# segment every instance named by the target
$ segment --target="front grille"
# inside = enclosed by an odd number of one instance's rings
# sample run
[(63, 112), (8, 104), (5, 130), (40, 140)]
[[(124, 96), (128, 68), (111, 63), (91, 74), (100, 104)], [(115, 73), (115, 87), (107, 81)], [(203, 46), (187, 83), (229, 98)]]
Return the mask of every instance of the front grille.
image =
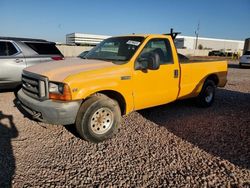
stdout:
[(35, 74), (24, 71), (22, 77), (22, 89), (25, 94), (31, 97), (39, 100), (43, 100), (48, 99), (48, 79), (45, 77)]

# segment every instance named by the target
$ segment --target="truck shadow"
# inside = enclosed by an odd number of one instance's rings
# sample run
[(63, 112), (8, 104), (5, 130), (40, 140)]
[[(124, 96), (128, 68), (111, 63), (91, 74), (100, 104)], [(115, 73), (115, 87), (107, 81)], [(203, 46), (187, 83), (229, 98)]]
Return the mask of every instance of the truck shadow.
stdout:
[(69, 124), (71, 125), (63, 125), (66, 130), (76, 137), (76, 138), (81, 139), (81, 138), (76, 129), (74, 124)]
[(215, 103), (209, 108), (204, 109), (195, 107), (190, 100), (179, 101), (170, 104), (139, 111), (139, 113), (147, 119), (155, 123), (160, 126), (162, 126), (177, 136), (193, 144), (203, 150), (211, 154), (226, 160), (240, 167), (250, 169), (250, 137), (249, 139), (250, 131), (250, 94), (227, 90), (225, 89), (218, 89)]
[(0, 111), (0, 187), (12, 187), (11, 183), (12, 181), (12, 176), (14, 175), (16, 166), (15, 161), (15, 159), (11, 143), (11, 139), (16, 138), (18, 135), (18, 131), (13, 121), (13, 116), (11, 115), (7, 115)]

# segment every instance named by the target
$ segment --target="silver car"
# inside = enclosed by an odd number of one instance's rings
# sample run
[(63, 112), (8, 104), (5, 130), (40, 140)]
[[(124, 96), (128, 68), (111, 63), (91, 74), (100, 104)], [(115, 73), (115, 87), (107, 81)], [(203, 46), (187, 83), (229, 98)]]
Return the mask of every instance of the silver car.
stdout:
[(55, 43), (44, 40), (38, 39), (17, 38), (9, 37), (0, 37), (0, 89), (13, 88), (18, 87), (21, 83), (21, 78), (22, 70), (27, 67), (33, 65), (40, 63), (56, 60), (62, 60), (64, 57), (60, 51), (59, 51), (55, 45)]

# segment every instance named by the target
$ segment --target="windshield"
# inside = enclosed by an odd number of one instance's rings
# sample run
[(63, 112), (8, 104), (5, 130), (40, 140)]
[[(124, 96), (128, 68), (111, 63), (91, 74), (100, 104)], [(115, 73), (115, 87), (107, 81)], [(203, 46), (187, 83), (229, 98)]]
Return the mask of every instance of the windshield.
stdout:
[(109, 60), (116, 64), (123, 64), (130, 60), (143, 41), (145, 37), (135, 37), (132, 36), (128, 37), (115, 37), (107, 39), (102, 42), (97, 46), (90, 51), (84, 58), (88, 59)]

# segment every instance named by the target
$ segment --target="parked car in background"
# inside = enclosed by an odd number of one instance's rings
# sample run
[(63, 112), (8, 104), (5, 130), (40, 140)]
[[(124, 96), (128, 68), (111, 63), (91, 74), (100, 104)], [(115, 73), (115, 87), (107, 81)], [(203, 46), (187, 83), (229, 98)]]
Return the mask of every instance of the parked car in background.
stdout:
[(8, 37), (0, 37), (0, 89), (14, 88), (21, 84), (21, 78), (22, 70), (27, 67), (41, 63), (56, 60), (61, 60), (65, 58), (60, 51), (56, 47), (54, 42), (50, 42), (45, 40), (37, 39), (20, 38)]
[(208, 56), (221, 56), (225, 57), (226, 56), (225, 52), (224, 52), (217, 50), (212, 50), (214, 51), (210, 51), (208, 54)]
[(78, 57), (82, 58), (83, 59), (84, 59), (86, 55), (87, 55), (89, 51), (83, 51)]
[(245, 40), (243, 52), (243, 54), (240, 58), (239, 62), (239, 66), (242, 67), (244, 65), (250, 65), (250, 38), (248, 38), (246, 39)]
[(239, 62), (239, 66), (242, 67), (244, 65), (250, 65), (250, 51), (246, 51), (240, 58)]

